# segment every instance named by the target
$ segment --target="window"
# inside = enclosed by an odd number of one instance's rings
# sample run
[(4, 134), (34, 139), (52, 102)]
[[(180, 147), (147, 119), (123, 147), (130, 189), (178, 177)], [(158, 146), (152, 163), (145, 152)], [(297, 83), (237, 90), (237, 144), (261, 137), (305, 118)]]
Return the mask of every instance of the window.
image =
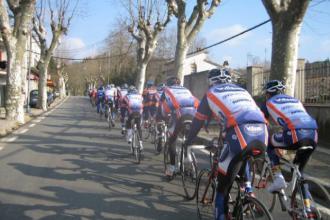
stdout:
[(191, 66), (191, 73), (196, 73), (197, 71), (197, 67), (196, 63), (192, 63)]

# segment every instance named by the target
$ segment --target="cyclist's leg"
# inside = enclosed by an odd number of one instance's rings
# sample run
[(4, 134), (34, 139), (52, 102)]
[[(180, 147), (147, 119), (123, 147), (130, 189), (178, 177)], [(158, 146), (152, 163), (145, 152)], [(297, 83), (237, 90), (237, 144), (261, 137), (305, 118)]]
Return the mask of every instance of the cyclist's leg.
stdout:
[(177, 134), (178, 134), (180, 130), (180, 126), (177, 122), (179, 121), (174, 117), (174, 118), (172, 117), (170, 124), (169, 130), (170, 136), (168, 142), (169, 151), (170, 157), (170, 165), (167, 170), (166, 173), (167, 176), (172, 176), (175, 170), (176, 150), (176, 144)]
[(125, 118), (127, 109), (123, 107), (121, 107), (120, 112), (121, 115), (120, 120), (122, 128), (122, 131), (126, 130), (125, 129)]
[(127, 138), (127, 140), (130, 144), (132, 141), (132, 123), (131, 125), (132, 118), (132, 114), (130, 114), (129, 113), (128, 118), (126, 122)]

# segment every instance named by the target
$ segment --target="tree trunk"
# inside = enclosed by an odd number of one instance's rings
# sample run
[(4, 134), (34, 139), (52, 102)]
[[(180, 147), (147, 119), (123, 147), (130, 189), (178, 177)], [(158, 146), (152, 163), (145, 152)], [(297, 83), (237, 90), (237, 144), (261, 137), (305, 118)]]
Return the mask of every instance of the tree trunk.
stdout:
[[(6, 80), (7, 84), (6, 93), (5, 103), (6, 113), (6, 120), (14, 120), (18, 122), (23, 124), (25, 122), (24, 113), (24, 105), (25, 97), (23, 93), (22, 82), (22, 54), (17, 53), (24, 53), (24, 51), (20, 50), (15, 51), (15, 49), (9, 49), (12, 51), (10, 56), (8, 56), (7, 78)], [(10, 41), (11, 45), (12, 43), (11, 48), (14, 48), (14, 43)]]
[(145, 77), (146, 73), (147, 64), (143, 62), (139, 62), (141, 63), (138, 63), (138, 67), (137, 72), (138, 70), (137, 79), (137, 83), (136, 81), (137, 89), (138, 90), (140, 94), (142, 94), (145, 81)]
[(186, 57), (187, 52), (189, 48), (189, 45), (187, 44), (185, 32), (185, 25), (184, 19), (182, 22), (178, 21), (177, 30), (177, 42), (175, 54), (175, 60), (174, 58), (175, 65), (174, 74), (180, 79), (182, 86), (184, 83), (184, 74), (183, 69), (184, 61)]
[(184, 83), (184, 74), (183, 69), (184, 61), (186, 57), (187, 52), (189, 48), (185, 41), (183, 40), (182, 42), (178, 43), (176, 47), (175, 58), (175, 70), (176, 76), (180, 79), (182, 86)]
[(62, 75), (58, 77), (58, 83), (60, 98), (62, 98), (60, 99), (65, 98), (66, 94), (65, 87), (64, 77)]
[(273, 30), (272, 53), (271, 70), (270, 79), (284, 80), (286, 85), (286, 94), (294, 96), (294, 92), (296, 77), (297, 62), (298, 50), (299, 36), (301, 28), (301, 25), (291, 24), (291, 25), (287, 22), (281, 21), (273, 22)]
[(39, 74), (38, 93), (38, 108), (42, 109), (43, 111), (47, 111), (47, 81), (48, 65), (45, 64), (40, 62), (38, 65)]

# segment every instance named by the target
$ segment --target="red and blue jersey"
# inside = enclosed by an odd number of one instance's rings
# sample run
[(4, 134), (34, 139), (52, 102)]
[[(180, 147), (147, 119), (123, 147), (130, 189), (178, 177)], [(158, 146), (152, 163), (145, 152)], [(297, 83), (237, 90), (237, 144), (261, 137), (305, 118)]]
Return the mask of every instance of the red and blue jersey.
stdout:
[(208, 90), (208, 91), (201, 102), (196, 114), (196, 118), (200, 120), (205, 120), (214, 117), (225, 127), (231, 127), (248, 123), (265, 123), (266, 121), (264, 116), (249, 93), (244, 89), (236, 85), (232, 84), (216, 84)]
[(315, 120), (308, 114), (303, 105), (299, 100), (295, 98), (288, 95), (283, 94), (279, 94), (274, 96), (267, 100), (266, 104), (266, 108), (263, 108), (266, 110), (265, 115), (273, 120), (277, 124), (281, 126), (286, 130), (307, 129), (318, 129), (317, 124)]
[(159, 98), (157, 93), (157, 89), (154, 87), (150, 87), (152, 88), (148, 88), (143, 91), (143, 103), (145, 107), (153, 106), (157, 106)]
[(171, 87), (166, 87), (163, 92), (160, 99), (160, 103), (162, 110), (163, 117), (171, 113), (176, 113), (178, 119), (181, 115), (185, 114), (189, 114), (194, 116), (197, 107), (199, 103), (198, 99), (194, 97), (188, 89), (182, 86), (169, 86)]
[(142, 114), (143, 106), (143, 99), (141, 95), (136, 93), (132, 94), (127, 94), (123, 100), (124, 107), (125, 105), (127, 109), (129, 114), (135, 113), (139, 113)]

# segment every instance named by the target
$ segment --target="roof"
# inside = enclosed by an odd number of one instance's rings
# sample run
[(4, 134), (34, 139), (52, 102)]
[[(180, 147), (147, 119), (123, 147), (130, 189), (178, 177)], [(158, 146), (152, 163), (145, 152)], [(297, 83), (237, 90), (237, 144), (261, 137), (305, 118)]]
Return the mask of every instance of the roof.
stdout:
[[(187, 54), (186, 57), (186, 59), (189, 58), (193, 57), (197, 55), (201, 54), (205, 53), (203, 54), (208, 54), (208, 52), (206, 51), (199, 51), (191, 54)], [(174, 62), (174, 59), (172, 59), (167, 62), (164, 64), (169, 64)]]
[(205, 59), (204, 61), (211, 64), (221, 68), (223, 66), (219, 64), (208, 59)]

